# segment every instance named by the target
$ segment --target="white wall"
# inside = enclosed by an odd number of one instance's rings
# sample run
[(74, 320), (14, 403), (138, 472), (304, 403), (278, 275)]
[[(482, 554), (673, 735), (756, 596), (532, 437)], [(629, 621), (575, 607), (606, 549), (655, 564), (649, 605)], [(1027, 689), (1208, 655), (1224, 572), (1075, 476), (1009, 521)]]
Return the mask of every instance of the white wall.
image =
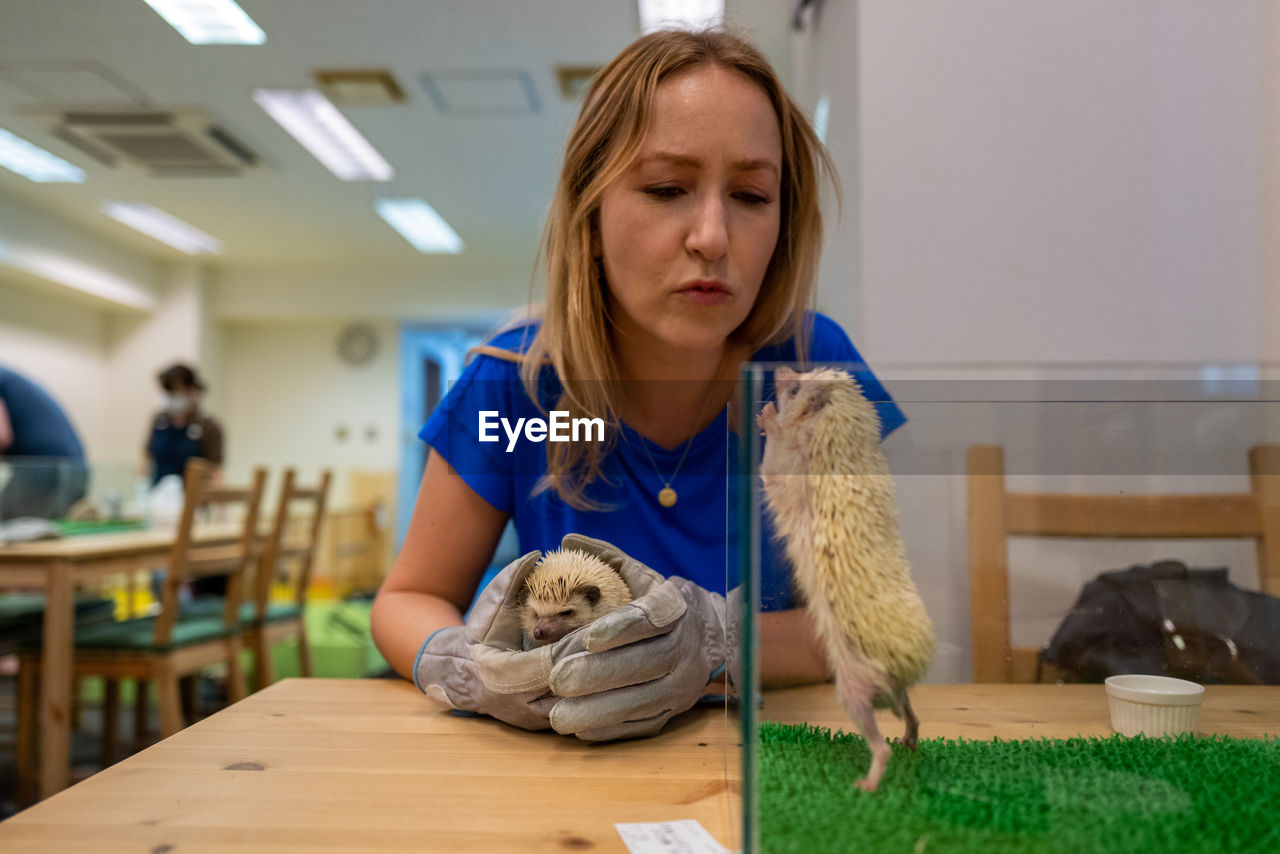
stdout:
[[(224, 403), (218, 413), (226, 426), (227, 477), (246, 480), (253, 466), (266, 463), (273, 468), (270, 477), (277, 480), (282, 466), (295, 465), (304, 481), (314, 481), (323, 466), (332, 467), (335, 473), (333, 503), (344, 503), (348, 486), (341, 474), (350, 469), (397, 469), (399, 453), (398, 327), (390, 321), (373, 322), (381, 344), (373, 361), (355, 368), (338, 361), (336, 343), (343, 320), (265, 322), (227, 322), (222, 374)], [(337, 434), (345, 427), (346, 439)]]
[(95, 236), (48, 213), (6, 196), (0, 196), (0, 272), (39, 280), (51, 298), (68, 298), (77, 303), (95, 305), (101, 309), (145, 312), (153, 307), (156, 266), (153, 261)]
[(1276, 239), (1280, 232), (1280, 144), (1280, 61), (1280, 3), (1265, 3), (1266, 17), (1263, 23), (1265, 66), (1263, 76), (1265, 98), (1261, 109), (1265, 124), (1264, 166), (1260, 184), (1263, 190), (1262, 250), (1264, 297), (1260, 313), (1263, 330), (1263, 357), (1270, 362), (1280, 363), (1280, 240)]
[(1270, 13), (1262, 0), (1224, 5), (1181, 0), (1139, 0), (1131, 3), (976, 0), (967, 3), (865, 1), (822, 4), (815, 29), (796, 43), (799, 95), (811, 109), (823, 93), (831, 98), (829, 145), (847, 189), (845, 223), (832, 228), (821, 277), (821, 303), (848, 326), (868, 358), (879, 363), (1257, 359), (1270, 352), (1262, 333), (1276, 307), (1275, 287), (1263, 288), (1262, 174), (1270, 124), (1267, 26)]
[(219, 333), (207, 307), (206, 272), (198, 262), (163, 263), (138, 255), (16, 200), (0, 197), (0, 359), (42, 384), (64, 406), (79, 432), (92, 466), (101, 471), (111, 470), (113, 482), (120, 469), (137, 471), (149, 418), (160, 402), (156, 373), (178, 359), (196, 363), (213, 387), (212, 403), (217, 406)]
[(386, 274), (372, 275), (358, 271), (301, 271), (256, 269), (220, 271), (216, 274), (213, 309), (218, 319), (228, 321), (276, 319), (326, 322), (334, 318), (371, 318), (442, 321), (471, 318), (513, 308), (532, 299), (541, 299), (541, 283), (531, 290), (535, 262), (532, 253), (524, 264), (461, 267), (450, 274), (426, 278), (417, 273), (400, 276)]
[(140, 461), (150, 418), (159, 408), (161, 394), (156, 378), (158, 373), (173, 362), (181, 361), (194, 365), (210, 389), (206, 408), (216, 412), (221, 399), (220, 376), (204, 360), (217, 333), (208, 321), (205, 273), (199, 265), (189, 262), (165, 267), (157, 290), (156, 309), (141, 317), (112, 316), (108, 321), (107, 367), (111, 390), (106, 428), (114, 458)]
[(1120, 4), (1102, 0), (974, 0), (964, 3), (866, 0), (859, 23), (861, 142), (862, 293), (856, 322), (866, 348), (883, 361), (1253, 360), (1261, 356), (1260, 183), (1264, 149), (1264, 2), (1207, 4), (1190, 0), (1142, 0)]
[[(1181, 0), (1072, 0), (975, 0), (965, 1), (822, 3), (813, 29), (795, 41), (797, 95), (811, 109), (823, 94), (831, 99), (828, 143), (846, 189), (844, 221), (831, 223), (820, 279), (820, 305), (845, 325), (868, 360), (889, 379), (918, 375), (955, 378), (991, 375), (1001, 364), (1028, 378), (1031, 363), (1138, 361), (1160, 363), (1274, 359), (1280, 352), (1280, 255), (1273, 235), (1280, 222), (1280, 156), (1273, 153), (1280, 112), (1280, 85), (1272, 83), (1280, 54), (1280, 12), (1260, 0), (1223, 5)], [(995, 423), (966, 434), (955, 414), (906, 405), (911, 422), (885, 446), (906, 473), (897, 477), (908, 551), (942, 643), (933, 680), (968, 679), (969, 604), (963, 451), (969, 441), (1025, 441), (1035, 450), (1053, 442), (1048, 425)], [(1150, 542), (1131, 548), (1109, 545), (1062, 550), (1022, 544), (1014, 548), (1014, 639), (1022, 644), (1045, 640), (1084, 580), (1103, 570), (1173, 554), (1204, 565), (1230, 565), (1238, 583), (1251, 584), (1257, 573), (1249, 547), (1193, 548)], [(1242, 423), (1231, 423), (1217, 468), (1172, 481), (1135, 469), (1123, 484), (1097, 477), (1054, 479), (1031, 458), (1012, 487), (1084, 491), (1245, 490)], [(1159, 451), (1174, 455), (1196, 434), (1173, 431)]]
[(76, 429), (90, 459), (102, 458), (110, 452), (104, 433), (107, 406), (106, 321), (101, 311), (50, 299), (36, 289), (0, 280), (0, 362), (41, 385), (61, 405)]

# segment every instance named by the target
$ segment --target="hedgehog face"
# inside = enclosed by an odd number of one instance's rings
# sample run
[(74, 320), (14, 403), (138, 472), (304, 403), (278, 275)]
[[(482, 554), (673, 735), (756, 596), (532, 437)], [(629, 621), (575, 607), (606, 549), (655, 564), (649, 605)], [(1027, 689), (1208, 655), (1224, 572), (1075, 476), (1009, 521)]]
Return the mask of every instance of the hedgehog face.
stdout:
[(521, 604), (521, 623), (530, 646), (539, 647), (559, 640), (572, 631), (593, 621), (598, 615), (601, 592), (598, 586), (585, 584), (575, 587), (565, 595), (549, 599), (542, 598), (525, 587)]
[(775, 371), (775, 383), (778, 413), (785, 420), (806, 420), (816, 416), (830, 403), (838, 382), (848, 379), (848, 375), (832, 369), (819, 369), (802, 374), (784, 367)]

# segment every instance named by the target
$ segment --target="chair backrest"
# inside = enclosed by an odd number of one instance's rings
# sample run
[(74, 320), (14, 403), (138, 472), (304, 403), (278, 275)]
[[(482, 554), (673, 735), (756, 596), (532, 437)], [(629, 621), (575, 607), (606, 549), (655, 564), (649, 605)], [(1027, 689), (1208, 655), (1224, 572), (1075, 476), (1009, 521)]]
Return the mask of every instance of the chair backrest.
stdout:
[[(332, 472), (326, 469), (322, 472), (319, 483), (314, 487), (304, 487), (298, 484), (295, 469), (289, 468), (285, 472), (274, 522), (259, 564), (254, 591), (255, 613), (260, 619), (266, 615), (270, 599), (272, 582), (284, 562), (297, 562), (291, 577), (293, 601), (300, 607), (304, 606), (324, 522)], [(293, 511), (301, 503), (308, 507), (300, 517), (305, 523), (305, 532), (298, 541), (288, 536), (295, 529)]]
[(968, 517), (973, 678), (975, 682), (1035, 682), (1039, 649), (1013, 647), (1011, 643), (1008, 563), (1008, 537), (1155, 539), (1203, 538), (1256, 540), (1259, 584), (1262, 591), (1280, 595), (1280, 445), (1260, 445), (1248, 451), (1251, 491), (1243, 493), (1135, 495), (1087, 495), (1008, 492), (1005, 487), (1004, 451), (1001, 446), (972, 446), (967, 453)]
[[(259, 553), (258, 518), (266, 471), (260, 467), (254, 470), (251, 484), (242, 488), (212, 484), (210, 464), (202, 459), (188, 459), (184, 473), (184, 502), (162, 591), (161, 610), (155, 626), (155, 641), (158, 646), (168, 645), (178, 615), (179, 591), (184, 582), (200, 577), (225, 576), (228, 582), (223, 618), (227, 626), (238, 626), (242, 584), (246, 570)], [(227, 535), (212, 543), (202, 542), (196, 529), (197, 510), (211, 506), (242, 509), (238, 522), (228, 524)]]

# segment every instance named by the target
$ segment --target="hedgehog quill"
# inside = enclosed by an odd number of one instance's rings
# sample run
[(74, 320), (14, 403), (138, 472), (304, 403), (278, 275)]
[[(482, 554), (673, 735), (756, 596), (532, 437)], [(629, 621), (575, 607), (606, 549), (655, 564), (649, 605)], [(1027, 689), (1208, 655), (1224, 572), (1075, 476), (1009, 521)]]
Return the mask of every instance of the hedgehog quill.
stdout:
[(589, 624), (599, 617), (632, 601), (631, 591), (619, 573), (596, 556), (580, 550), (564, 549), (546, 553), (526, 578), (517, 600), (526, 650), (558, 641), (570, 632)]
[(906, 722), (903, 744), (915, 748), (919, 725), (906, 691), (924, 675), (934, 654), (934, 629), (913, 582), (900, 533), (892, 479), (880, 445), (880, 418), (852, 376), (840, 370), (819, 369), (802, 374), (781, 367), (775, 374), (777, 404), (766, 403), (756, 421), (767, 437), (761, 470), (766, 502), (783, 542), (796, 585), (804, 598), (835, 679), (836, 696), (866, 739), (872, 755), (870, 770), (856, 785), (867, 791), (876, 791), (892, 751), (877, 726), (873, 709), (886, 706)]

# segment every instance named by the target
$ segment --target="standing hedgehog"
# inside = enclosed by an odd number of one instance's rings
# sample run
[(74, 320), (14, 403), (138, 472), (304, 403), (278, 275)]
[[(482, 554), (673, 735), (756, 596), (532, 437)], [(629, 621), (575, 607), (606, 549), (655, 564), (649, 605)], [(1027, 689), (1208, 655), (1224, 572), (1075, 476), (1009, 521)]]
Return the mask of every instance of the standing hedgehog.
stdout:
[(907, 724), (903, 744), (915, 748), (919, 723), (909, 703), (907, 689), (925, 673), (934, 652), (934, 629), (914, 585), (899, 532), (893, 485), (886, 460), (879, 447), (880, 423), (876, 411), (849, 373), (824, 368), (801, 374), (782, 367), (774, 373), (778, 404), (766, 403), (756, 421), (767, 438), (761, 469), (766, 499), (834, 676), (837, 694), (844, 708), (865, 736), (872, 753), (871, 770), (855, 784), (867, 791), (876, 790), (892, 751), (877, 726), (873, 708), (887, 706)]
[(527, 577), (519, 595), (518, 602), (526, 649), (542, 646), (559, 640), (570, 632), (631, 601), (632, 597), (629, 587), (616, 571), (594, 555), (579, 550), (559, 550), (546, 553)]

